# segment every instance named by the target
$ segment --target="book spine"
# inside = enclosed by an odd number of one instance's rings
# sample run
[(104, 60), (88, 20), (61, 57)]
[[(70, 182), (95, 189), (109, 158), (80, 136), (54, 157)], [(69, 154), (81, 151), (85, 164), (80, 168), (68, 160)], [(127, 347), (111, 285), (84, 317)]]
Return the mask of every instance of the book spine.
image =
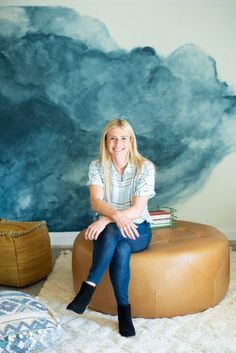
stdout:
[(151, 220), (151, 227), (152, 229), (169, 228), (175, 228), (176, 226), (176, 220), (177, 218), (175, 214), (176, 213), (176, 209), (169, 207), (157, 207), (157, 209), (149, 212)]
[(152, 220), (152, 224), (171, 224), (172, 222), (172, 220), (170, 219), (160, 219), (158, 220)]
[(166, 215), (152, 216), (151, 214), (151, 219), (153, 220), (155, 220), (168, 219), (166, 220), (171, 219), (171, 215)]
[(153, 215), (158, 214), (170, 214), (171, 212), (163, 210), (158, 210), (156, 211), (149, 211), (150, 214), (155, 214)]

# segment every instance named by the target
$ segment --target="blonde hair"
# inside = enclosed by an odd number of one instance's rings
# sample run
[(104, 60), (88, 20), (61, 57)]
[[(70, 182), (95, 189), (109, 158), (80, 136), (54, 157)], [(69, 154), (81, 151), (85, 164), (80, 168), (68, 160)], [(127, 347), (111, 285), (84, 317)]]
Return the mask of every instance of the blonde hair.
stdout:
[(129, 153), (128, 159), (136, 168), (136, 173), (138, 173), (142, 168), (146, 159), (139, 153), (137, 147), (137, 143), (134, 131), (130, 124), (129, 124), (127, 120), (123, 119), (115, 119), (108, 122), (104, 129), (100, 142), (100, 158), (103, 170), (104, 176), (105, 194), (107, 199), (110, 200), (111, 194), (111, 188), (110, 167), (111, 157), (109, 152), (107, 148), (106, 141), (108, 133), (114, 128), (118, 127), (124, 130), (128, 135), (131, 140), (131, 147)]

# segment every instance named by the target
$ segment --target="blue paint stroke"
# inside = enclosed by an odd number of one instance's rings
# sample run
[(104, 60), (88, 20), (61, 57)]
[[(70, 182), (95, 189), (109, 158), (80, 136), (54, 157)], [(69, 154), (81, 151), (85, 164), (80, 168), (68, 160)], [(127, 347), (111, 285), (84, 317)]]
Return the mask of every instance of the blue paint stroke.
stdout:
[(47, 220), (50, 231), (69, 231), (81, 229), (91, 221), (92, 217), (86, 184), (88, 167), (91, 160), (97, 157), (100, 135), (106, 122), (116, 117), (126, 117), (134, 127), (141, 152), (158, 166), (157, 195), (150, 205), (163, 204), (173, 206), (176, 202), (188, 198), (200, 189), (217, 163), (236, 148), (236, 97), (227, 83), (218, 80), (216, 62), (200, 48), (193, 44), (186, 44), (166, 58), (159, 56), (152, 47), (136, 48), (130, 51), (120, 49), (110, 36), (104, 24), (93, 18), (81, 16), (73, 10), (60, 7), (11, 7), (0, 9), (0, 117), (1, 121), (0, 138), (0, 217), (21, 220)]

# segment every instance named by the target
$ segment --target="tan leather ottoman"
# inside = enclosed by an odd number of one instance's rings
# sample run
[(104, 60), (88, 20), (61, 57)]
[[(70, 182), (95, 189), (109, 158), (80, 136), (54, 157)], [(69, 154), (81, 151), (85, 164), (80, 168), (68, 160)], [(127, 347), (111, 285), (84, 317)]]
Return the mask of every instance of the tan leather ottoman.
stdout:
[[(129, 297), (132, 308), (133, 317), (153, 318), (162, 317), (170, 317), (199, 312), (215, 305), (223, 299), (227, 292), (229, 284), (229, 246), (226, 237), (218, 230), (212, 226), (184, 221), (177, 221), (177, 228), (171, 229), (154, 230), (151, 243), (148, 249), (142, 252), (131, 254), (131, 277), (129, 291)], [(82, 281), (86, 279), (91, 263), (93, 242), (85, 240), (83, 230), (77, 237), (73, 246), (72, 265), (74, 289), (77, 294)], [(96, 290), (89, 308), (104, 313), (117, 314), (116, 303), (108, 271), (106, 271), (102, 281)]]
[(37, 282), (47, 276), (51, 271), (53, 266), (50, 240), (47, 225), (45, 221), (33, 222), (19, 222), (0, 219), (0, 285), (19, 287), (24, 287)]

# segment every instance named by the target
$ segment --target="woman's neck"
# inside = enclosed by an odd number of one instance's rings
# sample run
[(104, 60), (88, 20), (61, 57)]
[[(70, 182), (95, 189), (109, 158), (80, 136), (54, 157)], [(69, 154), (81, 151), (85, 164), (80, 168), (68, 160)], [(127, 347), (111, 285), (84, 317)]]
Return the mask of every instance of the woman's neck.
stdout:
[(113, 164), (115, 168), (118, 173), (118, 174), (123, 175), (125, 169), (128, 163), (128, 161), (126, 160), (122, 160), (112, 159)]

